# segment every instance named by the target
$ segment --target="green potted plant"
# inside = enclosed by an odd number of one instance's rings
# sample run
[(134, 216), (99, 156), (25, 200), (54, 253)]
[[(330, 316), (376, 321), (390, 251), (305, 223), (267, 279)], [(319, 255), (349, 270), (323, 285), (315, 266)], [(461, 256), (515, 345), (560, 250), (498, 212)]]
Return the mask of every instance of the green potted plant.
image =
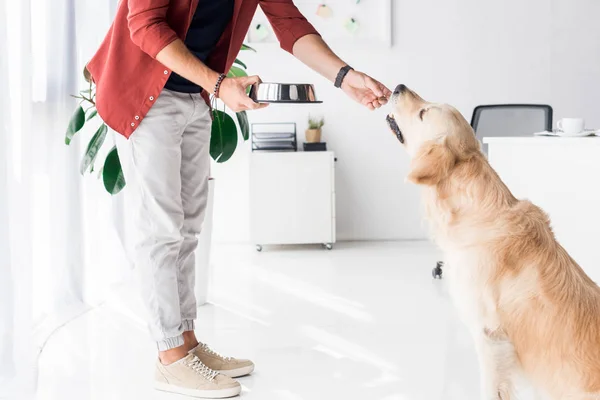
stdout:
[(318, 118), (314, 118), (309, 115), (308, 122), (308, 128), (305, 133), (305, 141), (308, 143), (318, 143), (321, 141), (321, 137), (322, 127), (324, 126), (325, 122), (323, 117)]
[[(245, 111), (235, 113), (237, 121), (237, 127), (233, 118), (226, 112), (214, 109), (210, 147), (210, 155), (217, 163), (223, 163), (230, 159), (237, 147), (238, 142), (238, 125), (242, 136), (245, 141), (249, 139), (249, 124), (247, 115)], [(69, 122), (65, 137), (65, 143), (69, 146), (75, 134), (88, 124), (100, 119), (95, 106), (95, 88), (88, 71), (84, 68), (84, 78), (90, 85), (74, 97), (81, 100)], [(98, 174), (102, 178), (105, 189), (112, 195), (119, 193), (126, 184), (123, 174), (116, 146), (112, 146), (103, 162)], [(80, 172), (83, 176), (87, 172), (93, 173), (97, 166), (97, 157), (105, 141), (108, 131), (108, 126), (101, 120), (99, 125), (90, 139), (82, 158), (80, 165)], [(238, 77), (247, 76), (245, 64), (237, 58), (227, 75), (231, 77)], [(242, 45), (241, 50), (255, 51), (254, 49), (246, 45)]]

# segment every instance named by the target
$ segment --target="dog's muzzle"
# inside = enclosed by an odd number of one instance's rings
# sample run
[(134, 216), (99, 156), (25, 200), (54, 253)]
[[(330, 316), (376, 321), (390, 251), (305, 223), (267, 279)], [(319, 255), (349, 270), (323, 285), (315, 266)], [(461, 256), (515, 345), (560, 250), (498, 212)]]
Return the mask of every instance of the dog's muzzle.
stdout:
[(391, 114), (386, 117), (386, 120), (390, 128), (400, 142), (400, 143), (404, 143), (404, 139), (402, 133), (397, 124), (392, 114)]

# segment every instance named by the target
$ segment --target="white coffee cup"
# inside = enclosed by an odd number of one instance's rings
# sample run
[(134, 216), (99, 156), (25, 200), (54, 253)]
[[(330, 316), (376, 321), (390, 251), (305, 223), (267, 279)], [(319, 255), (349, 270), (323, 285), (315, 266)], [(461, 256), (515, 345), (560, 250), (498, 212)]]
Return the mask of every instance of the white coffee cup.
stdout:
[(577, 134), (583, 132), (585, 127), (585, 123), (584, 119), (580, 118), (563, 118), (557, 124), (558, 129), (566, 134)]

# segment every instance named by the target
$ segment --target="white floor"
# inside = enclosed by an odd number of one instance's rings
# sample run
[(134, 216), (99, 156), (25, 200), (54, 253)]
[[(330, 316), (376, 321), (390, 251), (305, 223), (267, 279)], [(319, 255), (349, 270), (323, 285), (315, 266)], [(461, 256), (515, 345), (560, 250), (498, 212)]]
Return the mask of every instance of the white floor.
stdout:
[[(268, 248), (259, 254), (250, 246), (217, 247), (214, 257), (213, 304), (199, 308), (198, 337), (223, 354), (252, 358), (258, 367), (254, 375), (239, 380), (243, 386), (242, 399), (312, 400), (316, 399), (399, 400), (474, 399), (478, 397), (478, 371), (473, 346), (465, 329), (458, 320), (447, 296), (444, 280), (432, 280), (431, 269), (440, 255), (430, 244), (418, 242), (393, 243), (341, 243), (330, 252), (317, 247)], [(65, 326), (50, 339), (40, 359), (38, 400), (131, 399), (180, 399), (184, 397), (153, 391), (151, 382), (155, 353), (133, 300), (125, 309), (121, 295)]]

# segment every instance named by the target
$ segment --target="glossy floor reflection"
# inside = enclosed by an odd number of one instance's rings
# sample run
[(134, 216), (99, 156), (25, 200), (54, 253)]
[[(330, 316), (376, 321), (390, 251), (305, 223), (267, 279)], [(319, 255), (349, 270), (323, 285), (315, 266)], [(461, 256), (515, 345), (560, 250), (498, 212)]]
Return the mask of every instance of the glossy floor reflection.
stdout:
[[(249, 246), (224, 246), (215, 248), (212, 305), (200, 307), (197, 334), (222, 354), (252, 358), (258, 367), (255, 374), (240, 380), (243, 386), (242, 399), (271, 400), (354, 399), (361, 400), (474, 399), (478, 397), (478, 371), (474, 350), (467, 331), (458, 320), (447, 295), (444, 280), (433, 281), (430, 272), (440, 254), (430, 245), (421, 242), (343, 243), (328, 251), (315, 247), (266, 248), (261, 254)], [(155, 354), (139, 312), (136, 289), (124, 287), (105, 303), (64, 327), (50, 339), (40, 359), (38, 398), (43, 400), (128, 399), (181, 399), (186, 397), (156, 392), (150, 387)]]

